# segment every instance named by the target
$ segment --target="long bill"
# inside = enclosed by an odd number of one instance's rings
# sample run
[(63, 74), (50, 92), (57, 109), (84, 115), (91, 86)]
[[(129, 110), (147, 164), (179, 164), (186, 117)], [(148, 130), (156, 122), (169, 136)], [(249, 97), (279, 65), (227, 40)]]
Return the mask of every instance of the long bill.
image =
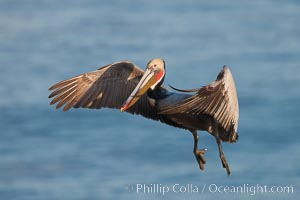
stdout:
[(146, 91), (158, 81), (154, 71), (148, 68), (137, 85), (136, 87), (130, 95), (125, 102), (121, 107), (121, 112), (123, 112), (125, 111), (135, 104)]

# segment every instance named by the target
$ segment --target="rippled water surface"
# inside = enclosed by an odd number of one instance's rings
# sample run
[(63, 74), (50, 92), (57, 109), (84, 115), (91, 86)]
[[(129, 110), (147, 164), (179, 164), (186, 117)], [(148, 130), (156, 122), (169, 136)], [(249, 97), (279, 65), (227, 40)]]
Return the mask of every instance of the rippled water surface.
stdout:
[[(300, 5), (298, 1), (199, 1), (195, 0), (179, 1), (150, 1), (80, 0), (76, 1), (56, 0), (43, 0), (9, 1), (1, 0), (0, 5), (0, 190), (0, 199), (183, 199), (254, 199), (297, 199), (300, 187), (300, 138), (299, 134), (300, 122)], [(167, 74), (164, 83), (187, 89), (200, 87), (214, 80), (224, 64), (229, 65), (235, 78), (239, 96), (240, 108), (239, 141), (235, 144), (224, 144), (224, 150), (232, 170), (232, 175), (228, 177), (219, 160), (217, 146), (213, 138), (205, 132), (200, 132), (200, 146), (209, 149), (206, 154), (207, 164), (204, 172), (200, 172), (192, 153), (193, 140), (191, 133), (136, 116), (122, 113), (116, 110), (71, 110), (65, 113), (49, 106), (48, 89), (53, 83), (100, 67), (111, 62), (125, 59), (130, 60), (144, 68), (148, 60), (156, 57), (162, 57), (166, 60)], [(266, 193), (252, 190), (258, 186), (276, 186), (279, 190), (286, 186), (292, 186), (293, 192)], [(236, 193), (222, 190), (225, 186), (244, 187), (247, 191)], [(168, 187), (171, 191), (164, 193), (148, 189), (158, 183), (159, 188)], [(148, 191), (136, 190), (139, 184), (146, 184)], [(171, 190), (175, 183), (177, 188), (184, 187), (186, 191)], [(190, 185), (200, 191), (187, 191)], [(214, 190), (215, 185), (221, 188), (220, 192)]]

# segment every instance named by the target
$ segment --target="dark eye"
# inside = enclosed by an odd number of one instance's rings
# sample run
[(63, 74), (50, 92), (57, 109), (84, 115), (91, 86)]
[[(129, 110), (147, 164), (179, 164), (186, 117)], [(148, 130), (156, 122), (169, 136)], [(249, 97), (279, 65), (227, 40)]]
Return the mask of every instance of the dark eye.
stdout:
[(154, 64), (154, 68), (155, 67), (158, 65)]

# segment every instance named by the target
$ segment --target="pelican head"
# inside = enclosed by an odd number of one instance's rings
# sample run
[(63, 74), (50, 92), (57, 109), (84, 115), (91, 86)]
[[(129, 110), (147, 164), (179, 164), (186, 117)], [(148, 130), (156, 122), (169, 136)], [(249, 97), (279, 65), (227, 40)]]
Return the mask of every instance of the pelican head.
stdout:
[(155, 90), (155, 88), (161, 85), (163, 81), (165, 74), (165, 64), (164, 60), (160, 58), (155, 58), (157, 59), (153, 59), (148, 62), (146, 70), (136, 87), (128, 98), (122, 106), (121, 109), (122, 112), (125, 111), (135, 104), (143, 94), (149, 90)]

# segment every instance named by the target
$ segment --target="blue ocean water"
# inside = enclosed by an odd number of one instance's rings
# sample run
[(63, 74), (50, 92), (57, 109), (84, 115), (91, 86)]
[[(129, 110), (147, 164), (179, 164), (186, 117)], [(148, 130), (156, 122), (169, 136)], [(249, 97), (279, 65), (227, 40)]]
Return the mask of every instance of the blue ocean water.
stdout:
[[(9, 1), (1, 0), (0, 8), (0, 199), (186, 199), (255, 199), (295, 199), (299, 197), (300, 179), (300, 137), (298, 131), (300, 127), (300, 25), (300, 2), (291, 0), (285, 1), (262, 0), (258, 1), (203, 1), (191, 0), (153, 1), (81, 0), (76, 1), (58, 0), (39, 0)], [(192, 152), (193, 139), (190, 133), (149, 120), (114, 110), (93, 110), (75, 109), (65, 113), (49, 106), (48, 89), (52, 84), (79, 74), (94, 70), (106, 64), (124, 59), (130, 60), (144, 68), (149, 60), (156, 57), (165, 58), (167, 70), (165, 82), (179, 88), (190, 89), (205, 85), (214, 80), (224, 64), (230, 66), (236, 82), (240, 106), (239, 141), (235, 144), (223, 144), (224, 151), (231, 167), (232, 175), (228, 177), (219, 160), (217, 146), (213, 138), (205, 132), (200, 132), (200, 147), (207, 148), (205, 170), (200, 172)], [(155, 183), (160, 188), (167, 187), (171, 190), (164, 194), (153, 190)], [(199, 192), (183, 190), (189, 185), (199, 188)], [(252, 189), (267, 185), (269, 193)], [(240, 186), (246, 189), (242, 193), (231, 190)], [(282, 191), (286, 185), (294, 189), (290, 192)], [(136, 188), (143, 184), (149, 188), (144, 191)], [(276, 186), (277, 191), (270, 192), (271, 186)], [(227, 185), (231, 191), (222, 191)]]

